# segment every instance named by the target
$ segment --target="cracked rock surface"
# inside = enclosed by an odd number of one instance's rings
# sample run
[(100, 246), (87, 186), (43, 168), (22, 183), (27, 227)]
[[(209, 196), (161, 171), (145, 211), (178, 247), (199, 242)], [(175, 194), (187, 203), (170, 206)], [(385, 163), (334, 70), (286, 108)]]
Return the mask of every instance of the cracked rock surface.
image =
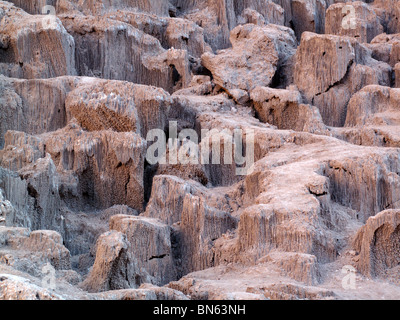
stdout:
[[(0, 1), (0, 299), (165, 300), (239, 300), (244, 299), (265, 300), (400, 299), (400, 2), (391, 0), (342, 1), (338, 0), (117, 0), (88, 1), (70, 0)], [(342, 285), (348, 270), (355, 270), (356, 291)], [(52, 5), (56, 15), (43, 15), (43, 6)], [(243, 132), (242, 142), (228, 133)], [(154, 153), (154, 145), (166, 143)], [(195, 149), (201, 157), (190, 156)], [(234, 161), (222, 162), (229, 155)]]

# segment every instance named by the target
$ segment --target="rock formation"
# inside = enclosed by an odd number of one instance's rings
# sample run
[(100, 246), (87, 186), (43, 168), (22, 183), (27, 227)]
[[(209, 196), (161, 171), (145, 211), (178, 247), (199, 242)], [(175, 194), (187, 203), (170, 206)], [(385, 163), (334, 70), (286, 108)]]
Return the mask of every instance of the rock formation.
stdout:
[[(400, 298), (400, 2), (391, 0), (340, 1), (336, 0), (128, 0), (94, 1), (60, 0), (0, 1), (0, 299), (180, 300), (195, 299), (306, 299), (308, 300)], [(354, 271), (356, 290), (347, 288), (343, 282)]]

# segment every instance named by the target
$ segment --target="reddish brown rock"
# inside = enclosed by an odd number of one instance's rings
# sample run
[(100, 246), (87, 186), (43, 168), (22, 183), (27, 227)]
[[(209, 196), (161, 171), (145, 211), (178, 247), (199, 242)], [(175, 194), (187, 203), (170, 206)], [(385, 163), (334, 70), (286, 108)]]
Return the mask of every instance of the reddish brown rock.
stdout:
[(152, 85), (163, 88), (170, 92), (186, 86), (190, 81), (190, 72), (187, 51), (175, 49), (165, 50), (157, 39), (141, 31), (126, 23), (106, 18), (98, 18), (93, 16), (65, 15), (61, 17), (65, 29), (75, 38), (76, 56), (76, 67), (78, 75), (100, 77), (113, 80), (123, 80), (141, 84)]
[(171, 245), (171, 231), (169, 226), (162, 223), (159, 220), (145, 217), (137, 217), (120, 215), (116, 215), (110, 219), (110, 229), (121, 232), (126, 235), (126, 239), (130, 244), (128, 251), (137, 262), (139, 270), (142, 270), (149, 277), (146, 282), (150, 282), (156, 285), (162, 285), (177, 279), (177, 272), (173, 256)]
[(294, 53), (295, 46), (294, 35), (288, 28), (272, 25), (261, 27), (252, 24), (248, 24), (243, 26), (239, 26), (232, 30), (230, 39), (234, 48), (225, 50), (216, 55), (207, 53), (202, 56), (202, 62), (206, 68), (210, 70), (213, 75), (215, 83), (229, 92), (235, 97), (236, 95), (233, 90), (240, 89), (238, 90), (249, 91), (253, 89), (257, 86), (268, 86), (271, 82), (278, 68), (283, 67)]
[(324, 33), (325, 25), (325, 12), (329, 3), (330, 2), (318, 0), (294, 0), (292, 1), (285, 1), (291, 6), (290, 10), (286, 9), (288, 11), (288, 15), (291, 15), (291, 20), (286, 22), (293, 25), (298, 40), (302, 39), (301, 38), (301, 34), (306, 31), (318, 33)]
[(382, 33), (374, 38), (371, 42), (371, 49), (373, 50), (373, 54), (375, 54), (379, 60), (386, 62), (393, 67), (400, 61), (400, 34), (390, 34)]
[(117, 133), (112, 131), (86, 132), (74, 123), (65, 129), (53, 133), (45, 134), (41, 137), (46, 145), (46, 150), (53, 158), (58, 172), (62, 178), (62, 189), (60, 193), (71, 208), (77, 208), (79, 201), (84, 207), (84, 203), (90, 204), (96, 208), (104, 209), (116, 204), (126, 204), (140, 211), (143, 205), (143, 173), (144, 151), (147, 143), (134, 133), (123, 132)]
[[(400, 58), (399, 1), (385, 0), (344, 2), (332, 0), (192, 0), (28, 1), (12, 0), (17, 7), (0, 0), (0, 240), (0, 299), (91, 299), (95, 300), (238, 299), (397, 299), (400, 295), (398, 220), (400, 204), (400, 127), (398, 69)], [(161, 163), (147, 157), (155, 150), (147, 148), (156, 141), (146, 141), (152, 129), (158, 129), (158, 142), (172, 142), (157, 153), (169, 160)], [(187, 146), (197, 135), (203, 162), (196, 162)], [(41, 11), (46, 3), (55, 7), (54, 25), (42, 24), (52, 16), (43, 16)], [(342, 28), (349, 17), (342, 9), (354, 8), (356, 29)], [(345, 288), (354, 267), (357, 291)], [(233, 139), (232, 132), (242, 132), (242, 141)], [(172, 141), (175, 134), (182, 133), (174, 149)]]
[(167, 119), (170, 108), (174, 105), (173, 101), (167, 92), (159, 88), (137, 85), (128, 82), (97, 80), (89, 78), (83, 78), (75, 90), (71, 91), (68, 95), (65, 104), (67, 119), (75, 118), (82, 127), (89, 131), (98, 131), (111, 129), (117, 132), (135, 132), (145, 137), (150, 129), (164, 129), (167, 125)]
[(96, 259), (90, 273), (81, 286), (83, 288), (89, 292), (99, 292), (113, 290), (117, 290), (137, 287), (139, 283), (139, 277), (136, 276), (135, 271), (135, 262), (130, 255), (128, 250), (129, 244), (124, 234), (116, 231), (110, 231), (100, 236), (96, 244), (97, 249), (96, 254)]
[(297, 131), (306, 131), (314, 133), (318, 132), (322, 133), (326, 131), (326, 129), (323, 123), (318, 109), (309, 105), (302, 104), (302, 98), (300, 94), (297, 90), (274, 89), (265, 87), (258, 87), (251, 92), (251, 95), (258, 118), (262, 121), (276, 126), (280, 129), (289, 129)]
[(400, 104), (400, 90), (381, 86), (369, 86), (365, 87), (353, 96), (349, 103), (346, 121), (346, 126), (351, 127), (355, 126), (374, 125), (380, 126), (385, 125), (398, 125), (398, 119), (397, 115)]
[(0, 76), (0, 89), (1, 95), (0, 102), (0, 117), (1, 121), (0, 130), (0, 146), (4, 146), (4, 136), (7, 130), (17, 130), (25, 132), (29, 134), (38, 134), (63, 128), (67, 122), (65, 106), (65, 100), (67, 95), (75, 86), (78, 80), (78, 77), (61, 77), (50, 79), (37, 79), (27, 80), (4, 77)]
[(399, 257), (398, 253), (400, 249), (398, 236), (400, 231), (400, 214), (398, 210), (387, 210), (380, 213), (373, 217), (369, 218), (365, 226), (362, 227), (358, 232), (353, 244), (359, 254), (358, 267), (359, 271), (369, 277), (387, 276), (392, 271), (399, 265)]
[(400, 33), (400, 28), (397, 22), (400, 17), (400, 5), (398, 1), (390, 0), (376, 0), (371, 4), (383, 23), (384, 28), (386, 29), (388, 33)]
[(75, 46), (74, 39), (66, 31), (59, 19), (56, 18), (51, 24), (46, 25), (43, 16), (32, 16), (7, 2), (0, 2), (1, 27), (0, 46), (2, 53), (0, 59), (0, 73), (9, 77), (34, 79), (35, 78), (49, 78), (66, 75), (75, 75)]
[(352, 95), (363, 87), (370, 84), (389, 85), (391, 69), (389, 65), (371, 58), (371, 52), (352, 38), (327, 35), (318, 35), (307, 32), (303, 34), (300, 46), (296, 54), (296, 63), (294, 79), (296, 84), (308, 103), (317, 106), (320, 110), (322, 118), (325, 124), (331, 126), (343, 126), (345, 121), (347, 105)]
[(397, 63), (395, 67), (395, 86), (398, 88), (400, 88), (400, 63)]

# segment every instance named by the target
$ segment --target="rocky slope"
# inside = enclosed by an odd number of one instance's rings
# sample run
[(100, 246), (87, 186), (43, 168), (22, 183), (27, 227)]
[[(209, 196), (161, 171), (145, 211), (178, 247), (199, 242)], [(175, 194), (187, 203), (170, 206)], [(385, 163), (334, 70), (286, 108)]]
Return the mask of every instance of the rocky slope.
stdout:
[[(0, 1), (0, 299), (258, 299), (400, 299), (400, 2), (393, 0), (358, 1), (320, 0), (124, 0), (102, 1), (54, 0)], [(170, 143), (148, 157), (156, 141)], [(202, 162), (191, 157), (192, 147), (200, 151)], [(228, 133), (244, 132), (242, 142)], [(234, 162), (217, 161), (234, 154)]]

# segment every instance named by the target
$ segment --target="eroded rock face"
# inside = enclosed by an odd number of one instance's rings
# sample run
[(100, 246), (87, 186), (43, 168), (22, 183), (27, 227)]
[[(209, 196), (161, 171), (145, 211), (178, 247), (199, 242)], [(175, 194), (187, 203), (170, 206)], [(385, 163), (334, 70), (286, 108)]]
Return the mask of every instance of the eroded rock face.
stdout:
[(172, 289), (165, 287), (159, 287), (149, 284), (143, 284), (137, 289), (132, 289), (114, 290), (101, 293), (92, 294), (91, 297), (94, 300), (162, 300), (189, 300), (189, 298), (180, 291)]
[(230, 38), (233, 48), (225, 50), (217, 55), (207, 53), (202, 56), (202, 62), (206, 68), (210, 70), (213, 75), (215, 83), (226, 90), (234, 97), (238, 97), (237, 89), (248, 92), (258, 86), (268, 86), (272, 81), (278, 68), (283, 66), (291, 56), (289, 52), (294, 53), (295, 45), (294, 35), (288, 28), (271, 25), (265, 27), (261, 27), (251, 24), (239, 26), (232, 30)]
[(7, 224), (7, 220), (11, 219), (9, 218), (15, 215), (14, 210), (15, 210), (13, 206), (10, 201), (6, 200), (3, 194), (3, 192), (0, 188), (0, 225), (3, 226)]
[(10, 239), (9, 243), (12, 249), (17, 250), (22, 250), (26, 252), (37, 252), (42, 254), (45, 260), (48, 260), (55, 269), (66, 270), (70, 269), (70, 253), (63, 245), (63, 240), (60, 234), (54, 231), (46, 230), (40, 230), (31, 232), (28, 238), (23, 237), (19, 238), (14, 238)]
[(159, 219), (165, 223), (171, 225), (180, 221), (181, 221), (183, 206), (183, 202), (186, 194), (195, 194), (202, 188), (199, 184), (195, 183), (186, 182), (183, 180), (173, 176), (164, 176), (156, 176), (153, 181), (152, 196), (144, 214), (146, 216)]
[(0, 259), (2, 265), (28, 274), (31, 276), (42, 278), (43, 273), (52, 272), (55, 278), (58, 271), (59, 275), (69, 269), (73, 275), (71, 268), (70, 257), (70, 252), (63, 244), (63, 240), (61, 236), (58, 232), (47, 230), (39, 230), (31, 232), (26, 228), (4, 227), (0, 227), (1, 240)]
[[(201, 0), (23, 1), (0, 2), (0, 299), (184, 300), (189, 299), (344, 299), (399, 298), (400, 261), (399, 257), (400, 155), (399, 71), (400, 57), (399, 1), (389, 0), (361, 1), (309, 0)], [(356, 269), (357, 291), (344, 289), (345, 271)], [(44, 5), (54, 6), (57, 17), (42, 16)], [(153, 162), (147, 151), (155, 157), (165, 156), (166, 162)], [(156, 144), (166, 142), (166, 148), (148, 149)], [(241, 141), (235, 139), (232, 132), (241, 132)], [(355, 24), (355, 28), (346, 28), (346, 22)]]
[[(354, 38), (362, 43), (369, 42), (376, 36), (383, 33), (384, 29), (380, 22), (379, 18), (372, 6), (360, 1), (355, 1), (357, 2), (338, 3), (331, 5), (328, 9), (326, 15), (326, 21), (325, 32), (329, 34), (333, 34), (347, 36)], [(349, 17), (352, 17), (343, 22), (343, 12), (350, 13)]]
[(41, 0), (33, 0), (28, 2), (21, 0), (12, 0), (11, 2), (31, 14), (42, 14), (42, 8), (46, 5), (51, 5), (55, 7), (57, 11), (68, 11), (75, 10), (88, 15), (100, 15), (113, 10), (129, 8), (132, 9), (163, 16), (167, 16), (169, 8), (168, 2), (163, 0), (137, 0), (133, 1), (125, 0), (97, 1), (90, 1), (82, 3), (82, 1), (74, 0), (53, 0), (49, 1)]
[(399, 262), (399, 249), (400, 251), (399, 234), (400, 230), (399, 225), (399, 210), (387, 210), (380, 213), (373, 217), (369, 218), (365, 226), (362, 227), (358, 232), (354, 242), (354, 246), (359, 254), (358, 269), (364, 274), (371, 277), (384, 276), (389, 277), (391, 272), (395, 273), (398, 268)]
[(204, 36), (204, 30), (197, 24), (186, 19), (178, 18), (161, 17), (138, 11), (119, 10), (107, 14), (106, 16), (111, 19), (121, 21), (127, 23), (159, 40), (163, 48), (171, 48), (187, 50), (190, 57), (199, 58), (205, 51), (212, 50), (205, 41)]
[(381, 86), (367, 86), (353, 96), (349, 103), (345, 126), (352, 126), (375, 125), (380, 125), (384, 124), (389, 125), (396, 125), (396, 117), (393, 116), (397, 112), (400, 105), (400, 90)]
[(3, 94), (0, 99), (1, 103), (0, 146), (4, 146), (4, 136), (8, 130), (18, 130), (31, 134), (39, 134), (60, 129), (66, 126), (68, 122), (74, 118), (82, 128), (88, 131), (113, 130), (117, 132), (135, 132), (145, 138), (148, 131), (152, 129), (164, 129), (167, 125), (167, 121), (170, 111), (177, 104), (167, 92), (160, 88), (144, 86), (121, 81), (111, 81), (85, 77), (59, 77), (52, 79), (21, 80), (12, 78), (0, 77), (0, 89)]
[(0, 284), (1, 291), (0, 298), (2, 300), (62, 300), (62, 297), (53, 293), (34, 284), (30, 283), (30, 281), (24, 278), (5, 274), (0, 276), (1, 281)]
[(128, 243), (125, 235), (116, 231), (110, 231), (100, 236), (96, 244), (97, 248), (96, 257), (92, 270), (82, 285), (83, 288), (90, 292), (97, 292), (122, 289), (134, 287), (138, 284), (134, 281), (136, 276), (135, 271), (135, 262), (129, 254), (129, 243)]
[(155, 129), (164, 129), (167, 125), (167, 120), (169, 111), (173, 106), (173, 102), (168, 93), (159, 88), (137, 85), (128, 82), (87, 79), (87, 81), (83, 80), (77, 88), (69, 93), (65, 103), (66, 107), (67, 119), (75, 118), (84, 129), (90, 131), (112, 130), (118, 132), (135, 132), (141, 136), (146, 137), (148, 131)]
[[(70, 200), (72, 206), (76, 206), (74, 198), (85, 198), (90, 201), (82, 200), (82, 203), (91, 203), (95, 207), (104, 209), (116, 204), (127, 204), (138, 210), (142, 210), (143, 200), (143, 167), (145, 143), (139, 136), (132, 133), (115, 133), (111, 131), (104, 131), (99, 133), (85, 133), (78, 127), (72, 129), (69, 136), (60, 131), (44, 136), (47, 152), (60, 161), (56, 165), (60, 173), (67, 179), (61, 195)], [(77, 181), (72, 180), (69, 174), (71, 170), (76, 172)], [(64, 143), (68, 142), (74, 147), (70, 148)], [(97, 161), (94, 156), (97, 152)], [(62, 137), (68, 139), (63, 141)], [(118, 175), (119, 179), (114, 180)], [(79, 139), (77, 144), (75, 139)], [(95, 174), (98, 178), (94, 179)]]
[(298, 131), (306, 131), (314, 133), (320, 132), (324, 132), (326, 129), (321, 117), (318, 109), (313, 106), (302, 104), (302, 98), (300, 92), (292, 88), (287, 89), (274, 89), (266, 87), (256, 87), (251, 93), (251, 99), (254, 103), (254, 107), (257, 113), (258, 118), (263, 122), (271, 124), (276, 126), (280, 129), (292, 129)]
[(385, 28), (389, 33), (396, 33), (400, 32), (400, 29), (397, 22), (400, 16), (400, 7), (398, 1), (386, 0), (378, 0), (374, 1), (372, 5), (382, 21)]
[[(68, 206), (78, 208), (87, 206), (90, 202), (94, 208), (104, 209), (116, 204), (127, 204), (138, 210), (142, 210), (143, 202), (143, 172), (144, 152), (146, 144), (139, 136), (133, 133), (118, 133), (110, 131), (94, 132), (85, 132), (75, 123), (71, 123), (66, 129), (44, 134), (38, 137), (26, 136), (20, 133), (14, 132), (14, 137), (9, 131), (10, 137), (2, 154), (2, 166), (12, 171), (18, 171), (27, 178), (38, 179), (38, 187), (48, 188), (48, 184), (43, 184), (41, 179), (50, 179), (53, 186), (52, 194), (56, 201), (65, 200)], [(28, 184), (27, 190), (33, 197), (42, 196), (41, 192), (36, 191), (33, 183)], [(44, 167), (43, 178), (39, 178), (37, 172), (31, 170), (40, 164)], [(114, 184), (115, 180), (110, 178), (120, 176), (118, 184)], [(15, 163), (15, 153), (19, 154), (19, 161)], [(97, 174), (97, 181), (93, 178), (93, 174)], [(42, 213), (40, 220), (45, 219)], [(114, 151), (110, 153), (108, 148)], [(47, 202), (46, 207), (50, 204)]]
[(272, 2), (266, 2), (267, 9), (265, 14), (262, 14), (255, 9), (247, 8), (243, 11), (242, 15), (238, 17), (239, 24), (245, 24), (250, 23), (262, 26), (263, 25), (271, 23), (271, 24), (284, 25), (284, 14), (283, 16), (284, 11), (281, 7), (277, 5)]
[(395, 67), (395, 86), (398, 88), (400, 88), (400, 63), (397, 63)]
[(345, 128), (335, 129), (335, 134), (345, 140), (356, 144), (381, 146), (386, 147), (397, 147), (399, 144), (399, 134), (398, 129), (399, 115), (398, 111), (399, 101), (399, 93), (397, 89), (381, 86), (372, 85), (365, 87), (353, 96), (350, 101), (348, 107)]
[[(110, 225), (110, 229), (118, 231), (125, 234), (130, 245), (128, 250), (133, 257), (137, 260), (139, 270), (143, 269), (150, 279), (151, 283), (158, 285), (162, 285), (177, 279), (177, 273), (174, 261), (173, 262), (171, 243), (171, 230), (169, 226), (162, 223), (158, 220), (150, 218), (126, 216), (122, 215), (117, 215), (111, 218)], [(136, 249), (141, 247), (141, 251)], [(137, 277), (137, 273), (133, 276)]]
[[(357, 212), (357, 218), (365, 223), (367, 219), (386, 208), (397, 208), (398, 197), (397, 192), (399, 182), (397, 174), (398, 170), (397, 155), (394, 153), (383, 158), (378, 154), (372, 154), (366, 158), (347, 159), (343, 161), (330, 161), (326, 170), (331, 179), (331, 184), (330, 186), (333, 198), (339, 203), (343, 205), (348, 205)], [(353, 175), (352, 181), (345, 178), (349, 175)], [(366, 185), (363, 185), (363, 181), (367, 181)], [(347, 182), (343, 182), (343, 177)], [(372, 162), (375, 165), (371, 166)]]
[(291, 7), (291, 22), (294, 26), (296, 33), (297, 39), (300, 40), (302, 32), (308, 31), (318, 33), (324, 33), (325, 10), (327, 9), (328, 1), (314, 0), (295, 0), (293, 1), (285, 1), (290, 3)]
[(282, 269), (283, 274), (288, 275), (301, 282), (305, 283), (309, 285), (314, 285), (319, 283), (321, 279), (321, 276), (319, 268), (316, 257), (312, 255), (295, 253), (288, 253), (272, 252), (268, 255), (260, 259), (259, 262), (267, 261), (277, 265)]
[[(213, 249), (213, 242), (227, 232), (236, 228), (237, 221), (228, 213), (208, 206), (206, 202), (200, 198), (187, 194), (183, 201), (183, 207), (179, 235), (181, 242), (181, 254), (183, 273), (188, 273), (194, 271), (206, 269), (213, 266), (215, 259)], [(197, 233), (193, 236), (193, 229)]]
[[(124, 80), (136, 83), (151, 85), (163, 88), (169, 92), (186, 86), (190, 80), (189, 64), (187, 51), (175, 49), (165, 50), (157, 39), (135, 28), (129, 24), (106, 18), (99, 19), (93, 16), (84, 16), (78, 15), (70, 16), (66, 15), (62, 17), (62, 21), (68, 32), (74, 37), (76, 48), (75, 52), (77, 73), (82, 76), (89, 76), (117, 80)], [(115, 61), (120, 61), (116, 66)]]
[[(15, 7), (7, 2), (2, 2), (0, 8), (1, 26), (2, 32), (0, 40), (0, 48), (1, 52), (0, 65), (1, 74), (16, 78), (51, 78), (64, 75), (73, 75), (76, 73), (74, 56), (75, 46), (74, 39), (66, 31), (59, 19), (56, 18), (49, 26), (45, 24), (44, 16), (31, 16), (22, 10)], [(42, 45), (45, 41), (49, 44), (43, 49)]]
[(347, 104), (353, 94), (366, 85), (376, 84), (390, 86), (390, 79), (391, 67), (385, 63), (377, 61), (371, 57), (371, 52), (352, 38), (327, 35), (318, 35), (307, 32), (303, 33), (301, 43), (296, 54), (296, 64), (294, 78), (297, 86), (305, 98), (306, 102), (317, 106), (320, 110), (322, 118), (325, 124), (332, 126), (343, 126), (345, 121)]
[(246, 17), (249, 13), (249, 9), (265, 22), (276, 24), (284, 23), (284, 12), (282, 8), (271, 0), (263, 1), (256, 0), (234, 1), (228, 1), (224, 0), (212, 1), (192, 1), (174, 0), (172, 2), (184, 18), (194, 22), (203, 28), (206, 42), (209, 43), (214, 51), (230, 47), (229, 38), (230, 31), (243, 21), (252, 23), (252, 20), (248, 21)]
[[(52, 229), (58, 231), (62, 228), (60, 207), (59, 184), (58, 178), (55, 173), (56, 169), (54, 163), (49, 155), (44, 156), (41, 150), (34, 147), (28, 146), (19, 148), (15, 146), (10, 146), (6, 152), (2, 152), (1, 160), (2, 166), (0, 173), (0, 182), (1, 186), (5, 191), (5, 196), (12, 204), (14, 208), (13, 212), (5, 219), (8, 226), (21, 226), (31, 228), (32, 230), (45, 229)], [(20, 142), (24, 143), (25, 134), (22, 133)]]

